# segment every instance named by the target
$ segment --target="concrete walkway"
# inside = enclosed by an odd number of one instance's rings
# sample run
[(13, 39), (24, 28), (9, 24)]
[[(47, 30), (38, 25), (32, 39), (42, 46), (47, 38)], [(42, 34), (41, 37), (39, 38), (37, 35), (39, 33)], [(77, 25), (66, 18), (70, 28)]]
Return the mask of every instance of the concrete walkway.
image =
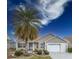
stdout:
[(72, 54), (70, 53), (50, 53), (51, 58), (54, 59), (72, 59)]

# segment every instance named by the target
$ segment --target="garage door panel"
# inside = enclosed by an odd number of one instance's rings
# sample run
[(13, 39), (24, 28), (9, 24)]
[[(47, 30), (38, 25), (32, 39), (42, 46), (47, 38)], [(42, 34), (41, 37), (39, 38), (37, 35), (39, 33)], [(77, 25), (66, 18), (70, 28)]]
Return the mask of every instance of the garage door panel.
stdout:
[(48, 44), (47, 46), (47, 50), (50, 52), (59, 52), (60, 50), (60, 45), (56, 44)]

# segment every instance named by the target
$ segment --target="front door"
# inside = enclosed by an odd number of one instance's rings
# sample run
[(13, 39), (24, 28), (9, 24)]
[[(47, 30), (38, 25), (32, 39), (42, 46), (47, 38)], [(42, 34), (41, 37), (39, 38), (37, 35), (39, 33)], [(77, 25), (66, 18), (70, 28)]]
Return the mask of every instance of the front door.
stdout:
[(34, 51), (34, 50), (38, 48), (38, 43), (36, 42), (29, 42), (28, 48), (28, 52), (30, 52), (30, 53)]
[(28, 46), (29, 50), (28, 48), (29, 51), (33, 51), (33, 42), (29, 42), (29, 48)]

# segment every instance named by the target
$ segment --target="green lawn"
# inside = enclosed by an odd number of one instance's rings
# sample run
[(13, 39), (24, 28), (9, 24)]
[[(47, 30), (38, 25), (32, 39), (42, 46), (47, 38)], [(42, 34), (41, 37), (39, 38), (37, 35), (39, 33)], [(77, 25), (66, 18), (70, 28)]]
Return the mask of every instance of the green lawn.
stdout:
[(33, 56), (33, 57), (29, 59), (51, 59), (51, 57), (49, 56)]
[(51, 57), (49, 56), (34, 56), (28, 57), (20, 56), (22, 57), (12, 58), (10, 59), (51, 59)]

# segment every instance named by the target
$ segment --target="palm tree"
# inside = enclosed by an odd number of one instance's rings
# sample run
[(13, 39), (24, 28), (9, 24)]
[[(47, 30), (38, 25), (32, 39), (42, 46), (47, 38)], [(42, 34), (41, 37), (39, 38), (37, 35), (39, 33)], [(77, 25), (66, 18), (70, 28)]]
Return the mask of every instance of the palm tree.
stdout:
[(26, 8), (25, 6), (21, 6), (17, 8), (14, 13), (14, 23), (13, 21), (14, 25), (13, 23), (14, 26), (15, 34), (18, 38), (19, 39), (23, 39), (26, 43), (26, 45), (28, 40), (33, 40), (37, 38), (38, 36), (38, 32), (41, 25), (41, 23), (37, 16), (36, 17), (37, 11), (35, 9), (31, 8)]

